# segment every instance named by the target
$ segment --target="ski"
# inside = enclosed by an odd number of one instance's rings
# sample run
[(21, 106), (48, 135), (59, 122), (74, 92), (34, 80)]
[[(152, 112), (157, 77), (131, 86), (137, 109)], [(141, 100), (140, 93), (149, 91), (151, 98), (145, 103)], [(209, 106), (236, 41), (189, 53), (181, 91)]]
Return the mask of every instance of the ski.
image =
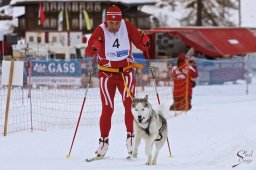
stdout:
[(132, 152), (127, 154), (129, 155), (125, 158), (127, 159), (131, 159), (132, 157)]
[(125, 158), (127, 159), (131, 159), (132, 155), (129, 155)]
[(88, 162), (92, 162), (92, 161), (104, 159), (104, 157), (98, 156), (100, 157), (96, 156), (91, 158), (86, 158), (85, 161)]
[(133, 153), (132, 152), (128, 153), (128, 156), (126, 158), (126, 159), (137, 158), (137, 156), (131, 154)]
[[(99, 156), (97, 156), (90, 158), (86, 158), (85, 161), (87, 162), (91, 162), (104, 159), (106, 157), (101, 156), (97, 157)], [(132, 158), (132, 154), (128, 154), (126, 158), (127, 159), (131, 159)]]

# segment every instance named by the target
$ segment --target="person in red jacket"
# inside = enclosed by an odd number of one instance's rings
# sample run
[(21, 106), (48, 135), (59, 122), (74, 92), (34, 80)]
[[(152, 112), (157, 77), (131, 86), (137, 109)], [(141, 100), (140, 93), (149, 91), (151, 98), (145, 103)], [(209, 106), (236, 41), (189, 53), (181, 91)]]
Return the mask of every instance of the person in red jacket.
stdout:
[(170, 106), (170, 110), (181, 111), (187, 111), (191, 109), (192, 89), (195, 85), (195, 81), (194, 79), (198, 77), (198, 72), (197, 67), (194, 61), (192, 60), (188, 60), (185, 54), (179, 54), (177, 62), (177, 66), (174, 66), (172, 70), (172, 76), (174, 84), (173, 93), (173, 97), (174, 103)]
[(100, 128), (101, 136), (99, 140), (99, 146), (95, 153), (97, 157), (104, 157), (108, 149), (109, 141), (108, 137), (111, 127), (111, 119), (114, 108), (114, 100), (116, 89), (120, 92), (125, 110), (125, 122), (127, 134), (126, 146), (128, 150), (128, 154), (132, 154), (133, 132), (133, 117), (131, 111), (132, 98), (135, 92), (135, 79), (133, 67), (135, 66), (134, 59), (132, 55), (132, 43), (139, 49), (143, 51), (148, 50), (150, 46), (150, 41), (148, 36), (139, 32), (137, 28), (131, 23), (122, 19), (122, 13), (119, 7), (113, 5), (107, 10), (106, 17), (106, 21), (97, 27), (92, 34), (89, 40), (85, 53), (88, 56), (98, 56), (98, 66), (99, 70), (98, 74), (100, 89), (100, 93), (102, 104), (102, 111), (100, 119)]

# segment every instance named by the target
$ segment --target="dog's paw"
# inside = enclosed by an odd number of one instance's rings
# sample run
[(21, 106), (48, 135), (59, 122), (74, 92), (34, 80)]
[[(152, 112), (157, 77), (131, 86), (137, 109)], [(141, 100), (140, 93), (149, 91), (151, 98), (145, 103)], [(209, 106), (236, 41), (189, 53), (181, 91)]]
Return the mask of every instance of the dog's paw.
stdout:
[(133, 158), (137, 158), (137, 153), (133, 153), (132, 156)]
[(153, 160), (152, 163), (152, 165), (156, 165), (157, 164), (156, 160)]
[(151, 162), (148, 161), (144, 164), (147, 165), (152, 165)]

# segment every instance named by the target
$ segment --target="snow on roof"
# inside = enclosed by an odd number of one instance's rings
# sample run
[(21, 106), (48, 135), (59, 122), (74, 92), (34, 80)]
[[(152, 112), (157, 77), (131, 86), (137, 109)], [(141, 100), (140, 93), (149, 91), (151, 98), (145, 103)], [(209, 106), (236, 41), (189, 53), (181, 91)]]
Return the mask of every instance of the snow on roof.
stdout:
[(21, 16), (25, 14), (25, 7), (14, 7), (13, 10), (13, 17), (15, 18)]
[[(156, 0), (77, 0), (78, 1), (93, 2), (97, 1), (100, 2), (118, 2), (126, 4), (143, 4), (156, 3)], [(33, 2), (38, 2), (41, 0), (12, 0), (10, 4), (12, 5), (20, 3)], [(62, 1), (71, 2), (77, 1), (75, 0), (55, 0), (53, 1), (57, 1), (64, 2)], [(44, 0), (44, 2), (48, 1), (49, 2), (54, 0)]]
[[(98, 2), (100, 1), (103, 2), (108, 2), (111, 0), (54, 0), (56, 2), (72, 2), (76, 1), (81, 2), (81, 1), (90, 2), (96, 2), (94, 1)], [(14, 5), (20, 3), (25, 3), (34, 2), (38, 2), (41, 0), (11, 0), (11, 3), (9, 4)], [(45, 0), (42, 2), (52, 2), (53, 0)]]
[(25, 14), (25, 7), (13, 7), (9, 5), (5, 5), (7, 6), (0, 7), (0, 11), (1, 13), (6, 15), (11, 16), (14, 18), (21, 16)]
[(143, 4), (156, 3), (156, 0), (109, 0), (113, 2), (118, 2), (126, 4)]
[(5, 34), (12, 33), (14, 29), (14, 27), (17, 27), (18, 25), (18, 19), (14, 19), (16, 20), (6, 21), (0, 21), (0, 32), (3, 32)]

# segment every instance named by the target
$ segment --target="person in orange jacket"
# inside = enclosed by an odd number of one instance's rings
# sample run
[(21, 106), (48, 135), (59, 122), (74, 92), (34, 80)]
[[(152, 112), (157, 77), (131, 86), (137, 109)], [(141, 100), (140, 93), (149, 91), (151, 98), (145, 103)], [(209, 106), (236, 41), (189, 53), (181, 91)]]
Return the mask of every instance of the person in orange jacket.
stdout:
[(173, 93), (173, 103), (170, 107), (170, 110), (181, 111), (187, 111), (191, 109), (192, 89), (196, 85), (194, 79), (198, 77), (198, 72), (197, 67), (193, 59), (189, 60), (188, 60), (185, 54), (179, 54), (177, 62), (177, 66), (174, 66), (172, 70), (172, 76), (174, 84)]
[[(113, 5), (107, 10), (106, 17), (106, 21), (97, 27), (92, 34), (88, 42), (88, 46), (85, 51), (86, 56), (98, 56), (98, 66), (99, 70), (98, 74), (100, 89), (100, 93), (102, 104), (102, 111), (100, 119), (100, 128), (101, 136), (99, 140), (99, 146), (95, 153), (97, 157), (104, 157), (108, 149), (109, 143), (109, 138), (108, 138), (111, 127), (111, 119), (114, 108), (114, 100), (116, 89), (120, 92), (125, 110), (125, 122), (127, 134), (126, 146), (129, 154), (132, 152), (133, 134), (133, 116), (131, 110), (132, 98), (135, 93), (135, 79), (133, 65), (134, 67), (134, 59), (132, 55), (132, 43), (139, 49), (143, 51), (148, 50), (150, 46), (150, 39), (146, 34), (142, 34), (132, 23), (123, 19), (121, 9), (117, 6)], [(117, 70), (117, 73), (112, 71)]]

